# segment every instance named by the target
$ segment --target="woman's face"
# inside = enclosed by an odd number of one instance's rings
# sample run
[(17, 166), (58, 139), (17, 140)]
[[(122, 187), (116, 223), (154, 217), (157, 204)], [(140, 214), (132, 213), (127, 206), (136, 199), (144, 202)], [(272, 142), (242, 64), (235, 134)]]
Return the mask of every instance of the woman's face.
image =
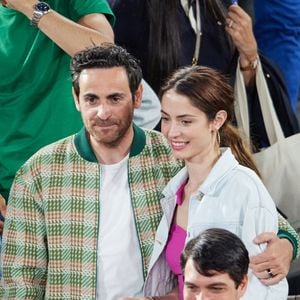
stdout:
[(195, 162), (211, 151), (215, 151), (215, 138), (216, 134), (212, 132), (216, 129), (213, 121), (209, 121), (206, 115), (200, 110), (191, 104), (191, 102), (188, 97), (177, 93), (173, 89), (166, 91), (162, 98), (162, 132), (167, 139), (171, 147), (176, 158), (188, 161)]

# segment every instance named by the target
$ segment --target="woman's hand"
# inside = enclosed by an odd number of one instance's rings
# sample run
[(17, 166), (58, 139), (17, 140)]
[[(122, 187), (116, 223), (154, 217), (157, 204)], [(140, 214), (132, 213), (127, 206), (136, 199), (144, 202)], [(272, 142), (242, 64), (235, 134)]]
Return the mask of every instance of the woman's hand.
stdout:
[(243, 71), (243, 75), (246, 87), (253, 84), (255, 79), (256, 69), (257, 60), (258, 56), (256, 39), (255, 39), (252, 27), (252, 21), (250, 16), (239, 6), (236, 4), (234, 4), (229, 7), (227, 16), (226, 20), (226, 24), (225, 28), (231, 38), (239, 53), (240, 66)]
[(253, 31), (252, 26), (252, 22), (251, 18), (240, 6), (236, 5), (231, 5), (228, 10), (228, 14), (226, 20), (226, 29), (231, 37), (233, 42), (237, 48), (239, 52), (240, 56), (240, 60), (241, 66), (245, 66), (257, 58), (257, 45), (255, 37)]

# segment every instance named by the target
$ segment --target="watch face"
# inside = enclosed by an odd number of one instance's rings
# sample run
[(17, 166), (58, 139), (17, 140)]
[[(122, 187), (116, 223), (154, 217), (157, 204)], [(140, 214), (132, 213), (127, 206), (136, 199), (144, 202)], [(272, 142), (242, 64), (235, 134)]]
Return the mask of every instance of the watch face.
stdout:
[(50, 7), (47, 3), (43, 2), (39, 2), (35, 5), (35, 9), (42, 12), (47, 12), (50, 8)]

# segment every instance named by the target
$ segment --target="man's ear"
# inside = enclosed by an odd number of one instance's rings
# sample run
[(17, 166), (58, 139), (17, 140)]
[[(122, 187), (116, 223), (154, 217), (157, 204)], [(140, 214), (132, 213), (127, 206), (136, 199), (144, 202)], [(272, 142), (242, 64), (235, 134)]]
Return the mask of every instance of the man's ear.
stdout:
[(134, 96), (134, 108), (139, 108), (141, 106), (142, 102), (143, 90), (143, 86), (141, 82), (137, 90), (135, 91)]
[(247, 274), (245, 275), (244, 276), (244, 277), (241, 282), (237, 289), (238, 289), (238, 295), (240, 299), (245, 293), (247, 289), (248, 283), (248, 278)]
[(80, 111), (79, 99), (75, 92), (74, 88), (72, 86), (72, 93), (75, 105), (76, 108), (79, 113)]

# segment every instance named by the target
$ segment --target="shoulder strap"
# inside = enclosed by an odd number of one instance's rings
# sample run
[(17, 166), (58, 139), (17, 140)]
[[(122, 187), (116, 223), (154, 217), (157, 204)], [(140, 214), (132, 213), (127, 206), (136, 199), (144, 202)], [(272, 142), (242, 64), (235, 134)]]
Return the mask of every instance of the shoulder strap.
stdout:
[[(259, 101), (262, 113), (265, 126), (270, 144), (273, 144), (282, 139), (284, 139), (284, 135), (275, 110), (273, 104), (265, 78), (263, 72), (260, 60), (259, 60), (256, 72), (256, 84)], [(240, 65), (238, 61), (236, 73), (235, 92), (235, 111), (238, 127), (242, 129), (250, 141), (249, 115), (247, 97), (243, 75), (240, 69)]]

